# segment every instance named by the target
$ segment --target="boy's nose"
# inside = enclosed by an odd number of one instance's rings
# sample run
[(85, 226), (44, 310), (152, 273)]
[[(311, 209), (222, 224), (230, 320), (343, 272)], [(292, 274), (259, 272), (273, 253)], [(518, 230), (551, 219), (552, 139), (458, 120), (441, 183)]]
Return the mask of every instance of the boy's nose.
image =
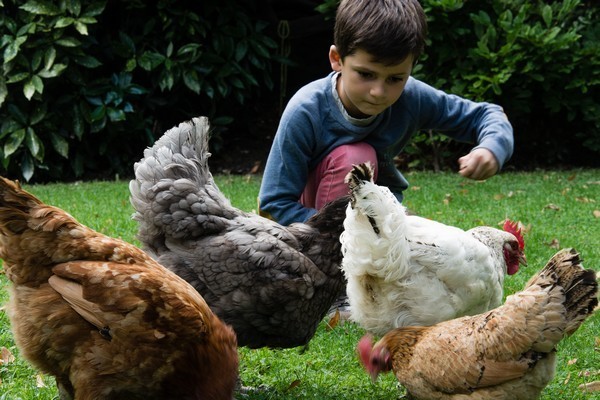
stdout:
[(370, 93), (370, 95), (377, 98), (382, 97), (385, 95), (385, 89), (384, 84), (380, 83), (376, 83), (371, 86)]

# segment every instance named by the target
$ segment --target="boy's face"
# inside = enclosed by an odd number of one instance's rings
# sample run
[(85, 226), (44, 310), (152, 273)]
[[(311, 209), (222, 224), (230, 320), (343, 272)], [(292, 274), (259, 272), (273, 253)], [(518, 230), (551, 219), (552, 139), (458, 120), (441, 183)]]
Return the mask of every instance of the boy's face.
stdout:
[(347, 111), (352, 117), (361, 118), (379, 114), (398, 100), (412, 71), (413, 61), (413, 55), (408, 56), (403, 62), (398, 64), (388, 65), (372, 61), (372, 55), (360, 49), (353, 54), (348, 56), (342, 61), (335, 46), (331, 46), (329, 55), (332, 70), (341, 72), (341, 76), (338, 80), (337, 91), (343, 104)]

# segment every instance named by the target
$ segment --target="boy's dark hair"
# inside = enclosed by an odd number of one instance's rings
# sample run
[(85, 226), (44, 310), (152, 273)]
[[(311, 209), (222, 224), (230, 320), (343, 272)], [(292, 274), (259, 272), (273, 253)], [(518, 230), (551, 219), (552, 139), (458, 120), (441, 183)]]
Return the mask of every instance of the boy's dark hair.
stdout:
[(427, 23), (423, 9), (417, 0), (342, 0), (337, 9), (334, 33), (334, 43), (342, 59), (353, 54), (359, 49), (365, 51), (374, 57), (373, 61), (388, 64), (395, 64), (403, 61), (412, 53), (415, 62), (422, 53), (424, 48), (427, 31)]

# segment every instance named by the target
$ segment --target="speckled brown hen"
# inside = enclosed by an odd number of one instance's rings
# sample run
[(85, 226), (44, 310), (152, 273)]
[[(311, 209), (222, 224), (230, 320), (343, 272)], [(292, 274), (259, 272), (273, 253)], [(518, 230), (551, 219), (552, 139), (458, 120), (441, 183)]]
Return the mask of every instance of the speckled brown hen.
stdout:
[(363, 338), (357, 347), (361, 360), (374, 379), (381, 372), (393, 371), (401, 384), (405, 386), (410, 395), (417, 399), (457, 400), (462, 399), (527, 400), (539, 398), (542, 391), (554, 376), (557, 346), (564, 336), (571, 335), (593, 311), (598, 304), (598, 286), (594, 269), (583, 269), (578, 252), (572, 249), (564, 249), (553, 256), (546, 266), (528, 282), (524, 290), (508, 297), (504, 305), (483, 314), (446, 321), (430, 327), (406, 327), (394, 329), (382, 337), (371, 350), (370, 337)]
[(112, 399), (204, 399), (221, 400), (232, 399), (237, 377), (238, 360), (235, 333), (214, 315), (197, 291), (176, 275), (160, 265), (135, 246), (103, 235), (79, 223), (63, 210), (46, 205), (11, 181), (0, 177), (0, 253), (7, 276), (12, 283), (9, 290), (9, 314), (15, 341), (23, 356), (42, 371), (56, 378), (61, 399), (92, 400)]
[(305, 223), (296, 223), (284, 226), (254, 213), (243, 212), (232, 205), (215, 184), (208, 165), (209, 120), (205, 117), (199, 117), (170, 129), (152, 147), (145, 150), (143, 159), (135, 165), (135, 179), (130, 182), (131, 201), (135, 209), (134, 219), (139, 222), (138, 237), (146, 251), (153, 255), (159, 262), (189, 282), (200, 292), (214, 312), (236, 331), (239, 346), (284, 348), (305, 345), (313, 336), (319, 324), (336, 298), (345, 291), (346, 285), (340, 266), (342, 255), (339, 239), (349, 198), (345, 197), (331, 202)]

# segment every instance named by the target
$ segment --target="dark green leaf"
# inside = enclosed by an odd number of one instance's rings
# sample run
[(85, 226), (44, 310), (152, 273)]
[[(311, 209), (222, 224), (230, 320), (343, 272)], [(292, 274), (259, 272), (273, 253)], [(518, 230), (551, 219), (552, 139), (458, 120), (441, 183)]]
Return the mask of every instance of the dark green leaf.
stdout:
[(71, 25), (74, 23), (74, 19), (71, 17), (61, 17), (57, 19), (54, 25), (55, 28), (63, 28)]
[(127, 118), (124, 111), (123, 110), (110, 107), (108, 107), (107, 110), (107, 114), (110, 120), (114, 122), (123, 121)]
[(50, 1), (36, 0), (30, 0), (23, 4), (19, 8), (30, 13), (38, 15), (50, 15), (48, 16), (58, 15), (61, 13), (60, 9), (51, 2)]
[(41, 103), (43, 104), (35, 108), (31, 114), (30, 121), (30, 125), (35, 125), (42, 121), (46, 115), (47, 111), (47, 107), (46, 103)]
[(98, 1), (88, 5), (87, 5), (82, 15), (85, 16), (95, 16), (99, 15), (103, 12), (106, 5), (106, 1)]
[(242, 41), (237, 44), (235, 51), (235, 61), (238, 62), (242, 60), (246, 55), (248, 50), (248, 45), (246, 41)]
[(74, 16), (79, 16), (79, 15), (81, 11), (81, 4), (79, 0), (68, 0), (67, 3), (67, 8), (71, 14), (76, 15)]
[[(80, 109), (77, 104), (73, 106), (73, 111), (72, 115), (73, 117), (72, 122), (73, 132), (79, 140), (81, 140), (83, 136), (84, 130), (84, 118)], [(68, 147), (67, 145), (67, 149), (68, 151)]]
[(4, 144), (4, 149), (3, 147), (5, 157), (12, 155), (19, 147), (23, 141), (25, 137), (25, 129), (20, 129), (15, 131), (9, 136), (7, 141)]
[(4, 120), (1, 126), (0, 137), (1, 138), (2, 138), (15, 131), (22, 128), (24, 126), (23, 125), (14, 120), (9, 118)]
[(22, 36), (21, 36), (19, 37), (18, 37), (7, 46), (4, 51), (4, 64), (5, 64), (14, 59), (18, 54), (20, 49), (20, 45), (26, 41), (26, 37)]
[(87, 36), (88, 34), (88, 30), (87, 25), (79, 21), (76, 21), (75, 24), (75, 29), (82, 35)]
[(7, 80), (6, 83), (11, 84), (9, 83), (14, 83), (19, 82), (28, 78), (30, 73), (24, 72), (13, 75), (9, 75)]
[(70, 37), (62, 37), (61, 39), (57, 39), (54, 43), (54, 44), (65, 47), (77, 47), (81, 46), (81, 42), (74, 38)]
[(60, 155), (66, 159), (68, 159), (69, 145), (67, 140), (61, 136), (54, 133), (50, 133), (50, 137), (52, 145), (55, 151)]
[(30, 180), (34, 173), (35, 166), (33, 160), (29, 154), (25, 153), (23, 153), (21, 161), (21, 173), (26, 181)]
[(30, 79), (24, 84), (23, 89), (23, 93), (27, 100), (31, 100), (36, 90), (32, 79)]
[(44, 157), (44, 148), (43, 144), (39, 138), (36, 134), (33, 128), (29, 127), (27, 131), (25, 139), (25, 143), (29, 150), (31, 155), (39, 161), (43, 163)]
[(39, 76), (43, 78), (53, 78), (59, 76), (67, 67), (68, 66), (64, 64), (60, 64), (56, 63), (58, 64), (54, 64), (50, 70), (43, 70), (38, 73), (38, 77)]
[(547, 4), (545, 4), (542, 8), (542, 17), (544, 21), (544, 22), (548, 28), (551, 26), (552, 22), (553, 11), (551, 6)]
[(8, 94), (8, 92), (7, 87), (5, 82), (4, 77), (0, 77), (0, 108), (1, 108)]
[(78, 64), (83, 66), (87, 68), (96, 68), (102, 65), (102, 63), (96, 58), (92, 56), (86, 55), (82, 55), (84, 56), (73, 56), (72, 59)]
[(146, 51), (142, 54), (138, 60), (139, 65), (146, 71), (151, 71), (164, 62), (165, 57), (159, 53)]
[(34, 86), (36, 92), (40, 93), (41, 94), (43, 93), (44, 85), (42, 80), (39, 76), (35, 75), (33, 75), (32, 78), (32, 82)]
[(44, 69), (46, 70), (50, 70), (54, 64), (54, 63), (56, 56), (56, 50), (53, 46), (49, 46), (46, 50), (44, 54)]
[(185, 71), (183, 74), (183, 80), (185, 85), (196, 94), (200, 94), (201, 88), (201, 84), (198, 78), (196, 71), (192, 70), (190, 71)]
[(31, 58), (31, 63), (30, 63), (32, 71), (36, 71), (40, 66), (42, 61), (42, 57), (43, 53), (41, 49), (37, 49), (39, 50), (36, 50)]
[(141, 85), (131, 84), (127, 89), (127, 93), (134, 95), (139, 95), (148, 93), (148, 90), (142, 86)]
[(92, 122), (96, 122), (101, 121), (105, 118), (106, 113), (106, 109), (104, 106), (100, 106), (98, 107), (97, 107), (91, 112), (90, 117)]

